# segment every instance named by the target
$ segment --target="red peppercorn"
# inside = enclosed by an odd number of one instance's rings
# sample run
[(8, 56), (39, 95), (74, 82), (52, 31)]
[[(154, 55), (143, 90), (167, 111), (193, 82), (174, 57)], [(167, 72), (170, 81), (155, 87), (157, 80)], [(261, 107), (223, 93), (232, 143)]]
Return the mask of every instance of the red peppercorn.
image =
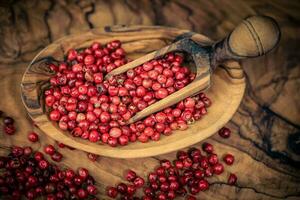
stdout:
[(78, 170), (78, 174), (84, 181), (89, 175), (89, 173), (87, 169), (83, 168), (79, 168)]
[(30, 156), (33, 151), (31, 147), (24, 147), (24, 155), (29, 156)]
[(136, 89), (136, 93), (137, 97), (141, 97), (145, 96), (146, 92), (146, 88), (142, 86), (140, 86)]
[(144, 88), (148, 88), (147, 89), (152, 87), (152, 85), (153, 81), (150, 79), (145, 79), (142, 81), (142, 85)]
[(152, 187), (148, 187), (144, 188), (144, 194), (148, 197), (153, 197), (154, 195), (154, 193), (152, 189), (150, 188)]
[(167, 115), (166, 114), (162, 112), (157, 112), (159, 113), (155, 114), (155, 118), (156, 122), (161, 123), (165, 123), (167, 119)]
[(160, 165), (165, 169), (169, 169), (172, 165), (170, 161), (165, 159), (160, 161)]
[(38, 152), (35, 152), (34, 156), (35, 160), (40, 161), (44, 158), (43, 154), (42, 153), (37, 151)]
[(206, 169), (209, 167), (209, 163), (207, 157), (205, 157), (203, 156), (200, 160), (200, 164), (201, 168)]
[(93, 162), (95, 162), (98, 158), (99, 156), (95, 154), (89, 153), (87, 153), (87, 155), (88, 159), (92, 161)]
[(129, 79), (132, 79), (136, 76), (136, 72), (132, 69), (131, 69), (127, 71), (126, 74)]
[(75, 177), (75, 172), (73, 170), (69, 169), (68, 168), (65, 172), (65, 174), (66, 178), (70, 180), (73, 179), (74, 175)]
[(6, 116), (5, 118), (4, 116), (3, 123), (6, 125), (10, 125), (14, 124), (14, 119), (10, 117)]
[(60, 162), (61, 161), (63, 156), (62, 155), (61, 153), (57, 152), (55, 152), (52, 156), (51, 154), (51, 158), (53, 161)]
[(188, 195), (186, 198), (186, 200), (196, 200), (196, 197)]
[[(139, 76), (135, 76), (133, 79), (133, 83), (137, 86), (141, 86), (142, 84), (142, 78)], [(131, 96), (133, 96), (132, 94)]]
[(102, 142), (104, 143), (108, 143), (108, 141), (109, 137), (110, 137), (108, 133), (103, 133), (101, 137)]
[(151, 80), (156, 80), (159, 74), (158, 71), (154, 70), (150, 70), (152, 71), (148, 71), (148, 74), (149, 78), (153, 79)]
[(143, 186), (145, 182), (144, 183), (144, 179), (140, 177), (136, 177), (133, 182), (136, 188), (139, 188)]
[(49, 164), (48, 161), (44, 160), (40, 160), (38, 164), (40, 169), (44, 169), (43, 170), (48, 168)]
[(152, 182), (150, 185), (153, 190), (158, 190), (159, 186), (160, 185), (156, 182)]
[(77, 176), (76, 175), (73, 179), (74, 184), (80, 186), (83, 182), (84, 181), (80, 178), (82, 177)]
[(186, 98), (184, 101), (184, 106), (187, 108), (193, 108), (194, 107), (196, 103), (194, 99), (189, 97), (190, 98)]
[(162, 184), (161, 182), (160, 189), (162, 191), (167, 192), (169, 189), (169, 183), (167, 182), (163, 182)]
[(184, 166), (182, 161), (180, 160), (176, 160), (175, 159), (174, 164), (177, 169), (182, 169)]
[(160, 75), (157, 77), (157, 81), (161, 84), (165, 84), (167, 80), (167, 77), (164, 75)]
[(169, 190), (176, 191), (179, 187), (180, 186), (179, 183), (176, 181), (171, 181), (170, 184), (169, 188), (171, 189)]
[(101, 73), (95, 73), (94, 75), (93, 73), (93, 78), (95, 83), (102, 83), (103, 81), (103, 74)]
[(116, 138), (112, 137), (109, 137), (107, 141), (108, 144), (112, 147), (116, 147), (118, 142)]
[(194, 172), (194, 176), (199, 179), (202, 179), (204, 176), (204, 172), (198, 169), (199, 170), (195, 170)]
[(144, 143), (148, 142), (149, 138), (147, 135), (143, 134), (142, 133), (139, 137), (138, 135), (138, 140), (143, 143)]
[(116, 198), (118, 194), (118, 192), (116, 188), (112, 187), (107, 187), (107, 196), (108, 196), (112, 198)]
[(187, 158), (182, 161), (183, 163), (183, 167), (186, 168), (190, 168), (191, 167), (193, 163), (191, 159), (189, 158)]
[(92, 65), (93, 64), (95, 59), (94, 58), (92, 55), (87, 55), (84, 59), (84, 64), (87, 65)]
[(211, 153), (209, 154), (213, 153), (213, 145), (210, 144), (210, 143), (204, 142), (206, 143), (203, 143), (202, 147), (203, 151), (207, 152), (205, 153)]
[(33, 199), (37, 196), (36, 195), (35, 191), (31, 190), (29, 191), (27, 191), (25, 196), (29, 199)]
[(162, 99), (168, 96), (168, 92), (165, 88), (161, 88), (156, 91), (158, 92), (155, 92), (155, 97), (159, 99)]
[(223, 157), (223, 161), (228, 165), (232, 165), (234, 162), (234, 156), (231, 154), (227, 154)]
[(154, 134), (154, 130), (150, 127), (146, 127), (144, 130), (144, 134), (150, 137), (151, 136)]
[(128, 95), (128, 90), (124, 87), (120, 87), (119, 90), (119, 94), (118, 92), (119, 96), (123, 97)]
[(46, 95), (45, 101), (46, 105), (50, 107), (53, 105), (56, 100), (54, 96), (52, 95), (48, 95), (47, 97)]
[(117, 190), (120, 194), (124, 194), (127, 193), (127, 185), (124, 183), (119, 183), (116, 188), (117, 188)]
[(156, 173), (152, 172), (150, 174), (149, 172), (148, 179), (150, 183), (152, 183), (156, 181), (158, 177)]
[(53, 155), (56, 151), (53, 145), (48, 145), (44, 147), (44, 152), (49, 155)]
[(167, 181), (167, 177), (163, 175), (159, 175), (161, 176), (158, 176), (158, 179), (160, 183), (163, 183)]
[(223, 128), (218, 131), (220, 132), (218, 132), (221, 137), (225, 138), (229, 138), (231, 133), (230, 129), (226, 127), (223, 127)]
[(133, 185), (128, 185), (127, 188), (127, 194), (132, 196), (136, 191), (136, 187)]
[(119, 144), (122, 146), (124, 146), (128, 144), (129, 142), (129, 137), (126, 135), (121, 135), (118, 139)]
[(178, 159), (182, 161), (183, 160), (188, 158), (189, 156), (187, 152), (183, 151), (179, 150), (181, 151), (178, 151), (176, 156), (177, 158)]
[(204, 191), (208, 189), (209, 187), (209, 183), (204, 179), (203, 179), (199, 181), (198, 186), (198, 187), (200, 191)]
[(100, 140), (100, 136), (98, 131), (94, 130), (92, 130), (91, 132), (90, 130), (89, 137), (89, 141), (94, 142), (98, 142)]
[(237, 176), (235, 174), (231, 173), (230, 174), (228, 178), (228, 182), (227, 180), (228, 184), (232, 185), (236, 184), (237, 178)]
[(58, 121), (59, 120), (61, 115), (59, 111), (58, 110), (54, 110), (50, 112), (50, 116), (49, 114), (51, 120), (54, 121)]
[(156, 174), (160, 176), (163, 175), (165, 175), (165, 169), (162, 167), (158, 167), (156, 170)]
[(218, 158), (216, 154), (210, 154), (208, 157), (208, 162), (212, 165), (216, 165), (218, 162)]
[(97, 119), (95, 114), (92, 112), (87, 112), (86, 117), (87, 120), (92, 123), (93, 122)]
[(184, 122), (179, 122), (177, 125), (179, 130), (186, 130), (188, 127), (186, 123)]
[(157, 64), (154, 66), (154, 70), (158, 71), (160, 75), (163, 71), (163, 66), (161, 64)]
[(222, 172), (223, 174), (224, 168), (224, 166), (220, 163), (218, 163), (213, 166), (213, 170), (215, 174), (220, 175)]
[(7, 124), (9, 125), (4, 125), (4, 129), (3, 127), (5, 133), (9, 135), (13, 135), (14, 134), (16, 130), (13, 124)]
[(72, 49), (71, 48), (68, 52), (67, 60), (68, 59), (70, 61), (75, 60), (77, 56), (77, 54), (76, 50)]
[(87, 189), (88, 194), (92, 195), (96, 195), (98, 193), (97, 188), (93, 185), (89, 185), (88, 184)]
[(149, 62), (148, 63), (144, 63), (143, 65), (143, 69), (146, 71), (149, 71), (153, 69), (153, 64)]
[(36, 186), (36, 185), (38, 181), (38, 179), (34, 176), (29, 176), (28, 179), (29, 180), (27, 180), (31, 187)]
[(200, 191), (198, 187), (193, 185), (189, 188), (190, 193), (193, 195), (195, 195), (199, 193)]
[(157, 197), (158, 199), (159, 200), (166, 200), (167, 199), (166, 194), (162, 193), (159, 193)]
[(118, 128), (113, 128), (109, 131), (109, 135), (114, 138), (117, 138), (121, 136), (122, 132), (122, 130)]
[(100, 116), (100, 120), (102, 123), (106, 123), (110, 121), (110, 116), (108, 112), (102, 112)]

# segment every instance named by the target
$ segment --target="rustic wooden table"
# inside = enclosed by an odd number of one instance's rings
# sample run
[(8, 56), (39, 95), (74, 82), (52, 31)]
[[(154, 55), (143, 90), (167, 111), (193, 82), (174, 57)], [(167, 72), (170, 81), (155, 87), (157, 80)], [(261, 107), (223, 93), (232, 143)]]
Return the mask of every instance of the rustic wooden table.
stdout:
[[(136, 1), (132, 0), (116, 1), (78, 1), (74, 3), (70, 1), (38, 0), (26, 1), (0, 1), (0, 77), (1, 93), (0, 108), (16, 119), (17, 133), (13, 136), (7, 136), (0, 130), (0, 146), (19, 145), (31, 145), (26, 138), (28, 131), (33, 129), (39, 133), (41, 139), (39, 143), (32, 145), (34, 149), (41, 149), (45, 143), (54, 143), (54, 141), (32, 126), (20, 99), (20, 82), (24, 71), (28, 64), (39, 51), (54, 40), (66, 35), (85, 31), (92, 28), (108, 25), (125, 24), (163, 25), (189, 29), (209, 36), (214, 39), (222, 38), (244, 18), (250, 15), (263, 14), (273, 17), (279, 22), (282, 30), (282, 39), (279, 47), (266, 57), (246, 61), (242, 63), (247, 75), (247, 91), (241, 106), (228, 125), (233, 131), (232, 137), (228, 139), (221, 139), (217, 134), (206, 140), (214, 144), (219, 154), (230, 152), (236, 156), (236, 164), (226, 170), (238, 174), (238, 183), (235, 187), (226, 184), (226, 174), (212, 180), (212, 184), (209, 191), (199, 193), (199, 199), (300, 199), (300, 97), (299, 93), (300, 81), (300, 68), (299, 63), (300, 53), (300, 3), (296, 1), (283, 1), (251, 0), (247, 1), (229, 0), (211, 1), (203, 0), (195, 1), (191, 0), (187, 1)], [(65, 148), (60, 150), (64, 156), (62, 164), (74, 168), (81, 166), (88, 168), (97, 180), (100, 192), (99, 199), (108, 199), (103, 196), (105, 185), (112, 185), (122, 180), (123, 172), (129, 168), (135, 170), (142, 175), (146, 175), (152, 168), (158, 164), (158, 159), (165, 158), (173, 159), (176, 153), (141, 159), (115, 159), (102, 157), (95, 163), (89, 162), (84, 152), (76, 150), (72, 151)], [(5, 153), (5, 149), (1, 148), (1, 153)]]

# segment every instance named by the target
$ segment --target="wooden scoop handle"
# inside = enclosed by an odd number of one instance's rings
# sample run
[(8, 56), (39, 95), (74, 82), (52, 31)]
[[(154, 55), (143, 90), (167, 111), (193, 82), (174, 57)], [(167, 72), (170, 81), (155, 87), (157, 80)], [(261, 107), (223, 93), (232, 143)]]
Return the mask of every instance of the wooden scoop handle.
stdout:
[(212, 62), (213, 66), (214, 66), (227, 60), (239, 60), (239, 59), (256, 57), (264, 55), (275, 47), (278, 43), (280, 39), (280, 31), (279, 27), (277, 23), (273, 18), (265, 16), (253, 16), (246, 19), (233, 30), (226, 38), (219, 42), (214, 45), (213, 49)]

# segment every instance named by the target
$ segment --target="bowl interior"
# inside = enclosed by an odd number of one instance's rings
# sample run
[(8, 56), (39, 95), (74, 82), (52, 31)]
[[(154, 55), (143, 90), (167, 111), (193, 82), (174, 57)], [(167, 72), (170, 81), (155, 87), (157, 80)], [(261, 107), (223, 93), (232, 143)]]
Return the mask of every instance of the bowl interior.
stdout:
[(50, 121), (47, 115), (44, 103), (43, 90), (49, 86), (48, 81), (52, 73), (48, 67), (48, 62), (54, 62), (63, 61), (66, 53), (71, 48), (83, 48), (88, 46), (95, 41), (97, 41), (103, 44), (115, 39), (121, 40), (129, 58), (135, 59), (152, 51), (163, 47), (170, 43), (178, 36), (184, 34), (188, 35), (193, 39), (204, 45), (209, 45), (212, 41), (202, 35), (172, 28), (160, 27), (144, 27), (134, 27), (108, 28), (101, 30), (92, 30), (84, 34), (68, 36), (61, 39), (48, 46), (35, 57), (29, 66), (24, 75), (21, 86), (23, 102), (30, 116), (43, 132), (55, 139), (68, 145), (89, 152), (110, 157), (129, 158), (152, 156), (174, 151), (194, 144), (212, 135), (226, 123), (228, 122), (237, 109), (244, 93), (245, 85), (244, 77), (240, 65), (235, 62), (229, 62), (217, 68), (213, 74), (211, 87), (206, 92), (207, 96), (212, 100), (212, 105), (208, 109), (208, 114), (194, 124), (190, 125), (188, 129), (184, 131), (173, 131), (173, 134), (169, 136), (162, 136), (160, 140), (155, 142), (142, 143), (138, 142), (132, 143), (126, 146), (112, 148), (110, 146), (99, 143), (92, 143), (79, 138), (73, 137), (69, 132), (60, 130), (56, 123)]

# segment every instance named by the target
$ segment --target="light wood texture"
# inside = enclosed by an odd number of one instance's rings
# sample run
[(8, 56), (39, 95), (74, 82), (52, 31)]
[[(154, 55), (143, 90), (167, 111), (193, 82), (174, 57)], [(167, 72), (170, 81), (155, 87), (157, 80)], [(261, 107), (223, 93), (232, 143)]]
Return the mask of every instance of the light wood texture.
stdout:
[[(54, 140), (33, 126), (22, 103), (19, 87), (25, 70), (36, 54), (49, 44), (65, 35), (86, 32), (89, 28), (120, 24), (161, 25), (182, 28), (207, 35), (216, 40), (224, 37), (247, 16), (259, 14), (269, 15), (279, 23), (282, 33), (282, 38), (278, 47), (264, 57), (242, 61), (242, 65), (247, 75), (247, 86), (243, 100), (238, 110), (227, 125), (233, 130), (232, 137), (226, 140), (221, 138), (216, 134), (204, 140), (213, 144), (219, 156), (229, 152), (235, 155), (236, 160), (235, 165), (226, 168), (226, 173), (209, 180), (211, 184), (210, 190), (198, 194), (198, 199), (205, 200), (231, 200), (235, 199), (250, 200), (296, 200), (300, 198), (300, 153), (299, 149), (300, 127), (300, 97), (299, 92), (300, 62), (300, 28), (299, 1), (265, 0), (253, 0), (243, 1), (227, 0), (209, 1), (205, 0), (167, 1), (130, 0), (110, 1), (52, 1), (48, 0), (38, 1), (15, 1), (9, 0), (0, 2), (0, 77), (1, 95), (0, 108), (16, 119), (17, 133), (13, 136), (6, 136), (0, 129), (0, 155), (8, 152), (2, 147), (12, 145), (30, 145), (36, 150), (42, 151), (46, 144), (54, 144)], [(153, 157), (134, 159), (118, 159), (102, 157), (95, 163), (89, 162), (84, 151), (76, 150), (71, 151), (65, 148), (58, 150), (65, 156), (59, 165), (70, 167), (76, 170), (80, 166), (87, 168), (96, 179), (100, 193), (98, 197), (102, 200), (108, 199), (105, 195), (105, 187), (123, 181), (123, 173), (130, 168), (145, 177), (158, 163), (159, 159), (174, 159), (175, 152)], [(33, 129), (40, 134), (40, 141), (34, 145), (26, 139), (27, 132)], [(237, 173), (239, 183), (235, 186), (226, 185), (226, 179), (229, 172)], [(193, 146), (201, 147), (201, 142)]]
[[(160, 27), (149, 27), (135, 26), (114, 29), (116, 28), (111, 27), (104, 30), (98, 29), (94, 30), (78, 35), (74, 35), (60, 39), (47, 47), (36, 56), (28, 67), (24, 74), (21, 86), (21, 93), (23, 101), (29, 115), (38, 127), (45, 133), (54, 139), (72, 147), (96, 154), (110, 157), (125, 158), (134, 158), (158, 155), (177, 150), (194, 144), (212, 135), (229, 121), (237, 109), (239, 105), (243, 95), (245, 87), (245, 82), (242, 70), (238, 64), (234, 62), (230, 63), (215, 71), (215, 74), (211, 77), (212, 81), (211, 87), (207, 93), (214, 104), (209, 108), (208, 114), (184, 131), (176, 131), (170, 136), (162, 136), (160, 141), (152, 141), (145, 144), (137, 142), (128, 145), (124, 147), (113, 147), (100, 143), (93, 143), (74, 137), (67, 131), (60, 130), (55, 122), (50, 122), (44, 103), (44, 97), (43, 92), (49, 85), (48, 81), (52, 73), (47, 63), (51, 62), (62, 61), (66, 52), (71, 48), (85, 47), (96, 41), (103, 43), (108, 40), (117, 39), (124, 43), (124, 49), (128, 53), (128, 57), (133, 59), (137, 56), (149, 52), (149, 48), (159, 48), (166, 43), (170, 43), (178, 36), (185, 34), (194, 35), (194, 41), (201, 37), (200, 43), (207, 43), (211, 41), (201, 35), (187, 31), (172, 28)], [(186, 97), (199, 92), (198, 87), (207, 86), (210, 81), (209, 66), (209, 56), (202, 49), (193, 56), (207, 56), (206, 60), (197, 59), (196, 63), (203, 65), (203, 67), (196, 64), (197, 68), (197, 79), (183, 89), (169, 96), (175, 101), (179, 94)], [(231, 65), (235, 65), (235, 71), (230, 70)], [(188, 44), (188, 48), (195, 49)], [(183, 46), (188, 43), (182, 43)], [(203, 72), (202, 68), (206, 69)]]
[(257, 57), (264, 55), (271, 50), (278, 44), (280, 37), (280, 30), (275, 20), (266, 16), (253, 16), (244, 20), (240, 25), (235, 28), (231, 34), (230, 34), (220, 42), (204, 47), (199, 45), (186, 37), (186, 38), (161, 49), (153, 52), (142, 57), (119, 68), (109, 73), (108, 77), (122, 73), (157, 57), (173, 51), (185, 51), (193, 57), (197, 71), (195, 80), (190, 84), (188, 86), (149, 106), (145, 109), (135, 114), (128, 122), (128, 124), (133, 123), (161, 110), (175, 104), (188, 97), (194, 95), (210, 86), (210, 77), (213, 72), (213, 69), (227, 60), (234, 60)]

